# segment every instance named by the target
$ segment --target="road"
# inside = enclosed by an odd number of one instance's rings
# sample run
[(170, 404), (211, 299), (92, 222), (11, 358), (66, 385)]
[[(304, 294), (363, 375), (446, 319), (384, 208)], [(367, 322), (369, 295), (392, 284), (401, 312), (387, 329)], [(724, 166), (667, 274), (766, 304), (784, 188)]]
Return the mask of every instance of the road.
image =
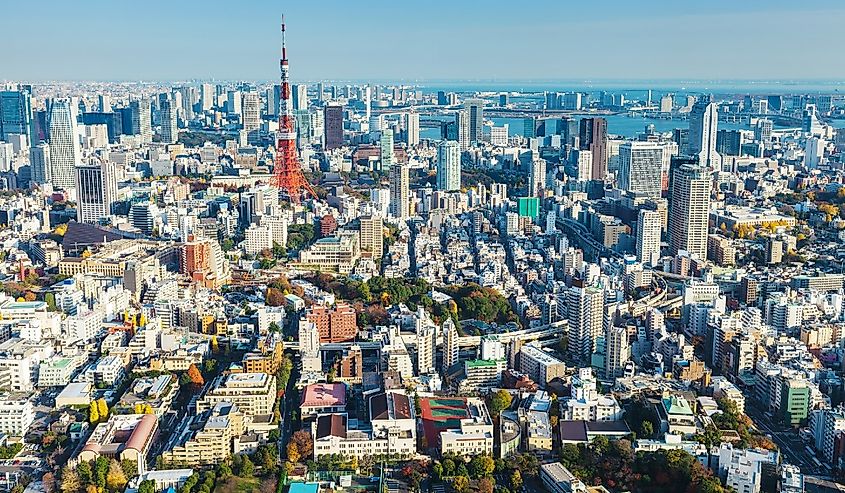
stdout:
[(797, 465), (804, 474), (810, 474), (829, 473), (829, 470), (820, 470), (813, 460), (816, 454), (808, 452), (807, 447), (811, 445), (801, 439), (796, 429), (782, 427), (774, 424), (771, 419), (765, 416), (765, 412), (754, 403), (746, 402), (745, 413), (751, 418), (756, 428), (770, 436), (772, 440), (777, 444), (786, 462)]

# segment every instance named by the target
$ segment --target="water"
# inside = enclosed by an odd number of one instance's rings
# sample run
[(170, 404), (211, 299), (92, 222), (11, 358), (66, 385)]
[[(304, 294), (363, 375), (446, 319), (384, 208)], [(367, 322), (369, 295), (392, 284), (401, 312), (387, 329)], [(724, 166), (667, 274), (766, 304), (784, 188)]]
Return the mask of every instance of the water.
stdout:
[[(618, 135), (628, 138), (635, 138), (638, 134), (643, 133), (647, 125), (653, 124), (657, 133), (670, 132), (676, 128), (688, 128), (688, 122), (684, 120), (661, 119), (638, 117), (630, 117), (624, 114), (602, 116), (608, 121), (608, 134)], [(523, 118), (503, 118), (495, 117), (490, 119), (496, 126), (509, 125), (508, 132), (510, 136), (522, 136), (524, 127)], [(420, 137), (426, 139), (439, 140), (441, 136), (439, 128), (421, 128)], [(718, 129), (749, 129), (748, 125), (742, 124), (719, 122)], [(840, 122), (845, 126), (845, 121)]]

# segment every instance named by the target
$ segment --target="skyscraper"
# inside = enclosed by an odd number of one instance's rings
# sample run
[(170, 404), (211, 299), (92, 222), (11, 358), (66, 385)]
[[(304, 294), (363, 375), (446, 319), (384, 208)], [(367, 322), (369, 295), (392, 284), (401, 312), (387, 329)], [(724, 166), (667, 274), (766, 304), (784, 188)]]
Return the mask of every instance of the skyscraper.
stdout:
[(573, 359), (583, 361), (590, 361), (590, 356), (594, 349), (596, 339), (602, 335), (604, 295), (603, 291), (599, 288), (583, 286), (583, 281), (579, 281), (578, 285), (574, 285), (566, 291), (565, 296), (569, 332), (568, 337), (568, 348)]
[(579, 148), (582, 150), (589, 150), (592, 154), (591, 180), (595, 180), (600, 181), (604, 180), (606, 174), (608, 157), (607, 148), (607, 121), (603, 118), (587, 118), (581, 119), (579, 126)]
[(419, 114), (414, 112), (410, 112), (405, 115), (406, 142), (409, 148), (419, 144), (420, 133), (419, 126)]
[(70, 98), (56, 98), (49, 101), (48, 120), (50, 155), (50, 175), (51, 183), (58, 188), (69, 189), (75, 186), (74, 168), (80, 160), (80, 150), (79, 135), (77, 129), (77, 114), (78, 108), (76, 99)]
[(394, 164), (394, 142), (392, 130), (387, 129), (382, 132), (380, 139), (380, 170), (389, 172)]
[(38, 184), (45, 184), (51, 182), (51, 173), (52, 171), (50, 161), (50, 149), (48, 143), (41, 143), (29, 149), (31, 169), (31, 177), (32, 181)]
[(709, 214), (711, 181), (708, 167), (685, 163), (675, 167), (672, 173), (670, 196), (670, 206), (668, 230), (669, 234), (669, 253), (674, 256), (681, 250), (685, 250), (701, 259), (707, 259), (707, 237)]
[(546, 187), (546, 160), (539, 158), (534, 158), (529, 164), (529, 172), (528, 195), (531, 197), (541, 197)]
[(407, 165), (397, 163), (390, 168), (390, 212), (393, 217), (397, 219), (404, 220), (408, 218), (410, 213), (409, 171)]
[(31, 94), (29, 90), (22, 88), (15, 91), (0, 91), (0, 141), (9, 141), (9, 135), (14, 134), (25, 135), (29, 145), (34, 145), (32, 119)]
[(707, 167), (712, 171), (717, 171), (721, 169), (721, 158), (716, 150), (718, 119), (718, 108), (711, 98), (707, 98), (696, 101), (689, 114), (689, 154), (698, 156), (700, 165)]
[(178, 139), (177, 114), (177, 109), (173, 100), (168, 97), (161, 102), (161, 141), (165, 143), (175, 143)]
[(308, 110), (309, 102), (307, 92), (307, 84), (296, 84), (292, 86), (293, 106), (294, 110)]
[(140, 135), (143, 143), (148, 143), (152, 142), (152, 135), (150, 110), (150, 102), (146, 99), (143, 99), (130, 102), (131, 122), (131, 135)]
[(464, 109), (463, 111), (458, 111), (455, 115), (456, 120), (455, 121), (457, 129), (457, 139), (460, 145), (461, 150), (464, 151), (468, 149), (471, 141), (470, 136), (469, 115)]
[(456, 191), (460, 189), (461, 185), (461, 154), (459, 142), (446, 140), (440, 143), (438, 149), (437, 172), (437, 189), (445, 191)]
[(207, 111), (212, 109), (215, 105), (215, 93), (214, 89), (212, 85), (207, 83), (203, 83), (200, 87), (200, 99), (201, 107), (202, 111)]
[(247, 133), (249, 142), (257, 142), (261, 121), (261, 107), (259, 94), (255, 92), (248, 92), (243, 95), (242, 102), (242, 112), (243, 130)]
[(484, 113), (483, 111), (484, 101), (480, 99), (466, 99), (464, 106), (468, 119), (467, 123), (468, 127), (468, 137), (469, 143), (476, 143), (482, 141), (483, 133), (483, 125)]
[(96, 224), (102, 218), (111, 214), (113, 205), (116, 201), (117, 191), (116, 168), (114, 163), (104, 161), (98, 164), (76, 166), (75, 173), (77, 200), (77, 221), (81, 223)]
[(339, 105), (327, 105), (324, 109), (324, 127), (325, 149), (329, 150), (342, 147), (343, 143), (343, 107)]
[(638, 215), (636, 243), (636, 249), (637, 259), (640, 263), (655, 266), (660, 256), (661, 228), (662, 217), (660, 211), (641, 209)]
[(645, 197), (660, 197), (662, 189), (661, 183), (664, 148), (662, 144), (651, 142), (630, 141), (622, 144), (619, 148), (619, 188)]

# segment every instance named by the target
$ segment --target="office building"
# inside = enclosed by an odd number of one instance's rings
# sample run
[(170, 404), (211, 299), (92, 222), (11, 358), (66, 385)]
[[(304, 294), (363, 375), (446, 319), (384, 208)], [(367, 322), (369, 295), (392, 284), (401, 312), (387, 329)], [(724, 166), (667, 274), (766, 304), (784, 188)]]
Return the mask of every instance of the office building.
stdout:
[(56, 187), (66, 189), (74, 188), (75, 183), (74, 168), (80, 161), (81, 153), (77, 127), (77, 103), (75, 99), (65, 98), (57, 98), (49, 101), (48, 118), (50, 153), (50, 175), (51, 183)]
[(0, 91), (0, 141), (10, 141), (13, 135), (20, 135), (24, 136), (28, 145), (35, 145), (33, 122), (33, 116), (31, 102), (31, 91), (27, 88), (20, 88), (19, 90), (9, 91)]
[(477, 143), (482, 141), (483, 133), (484, 111), (483, 112), (484, 101), (480, 99), (466, 99), (464, 106), (464, 110), (467, 116), (468, 143)]
[(437, 174), (437, 189), (444, 191), (456, 191), (460, 190), (461, 184), (461, 153), (460, 144), (456, 141), (451, 141), (447, 140), (440, 143), (438, 147)]
[(160, 138), (162, 143), (175, 143), (178, 139), (177, 114), (177, 109), (173, 100), (169, 98), (169, 97), (160, 102), (161, 112), (161, 129)]
[(698, 157), (700, 165), (706, 167), (713, 172), (721, 169), (721, 157), (717, 151), (718, 106), (708, 98), (697, 101), (693, 106), (689, 115), (689, 154)]
[(359, 242), (359, 235), (355, 232), (342, 233), (337, 236), (321, 238), (308, 247), (300, 251), (300, 263), (311, 266), (320, 270), (345, 274), (351, 272), (360, 257)]
[(664, 146), (660, 143), (631, 141), (626, 142), (619, 146), (619, 189), (634, 193), (640, 196), (660, 198), (662, 190), (662, 174)]
[(325, 149), (328, 150), (339, 148), (343, 146), (343, 107), (339, 105), (329, 105), (324, 108), (324, 135)]
[(143, 99), (130, 102), (130, 113), (131, 135), (140, 135), (142, 143), (152, 143), (151, 110), (149, 100)]
[[(458, 111), (455, 115), (455, 127), (457, 131), (455, 138), (459, 142), (462, 152), (468, 149), (471, 142), (470, 138), (469, 117), (467, 111), (463, 110), (464, 111)], [(452, 136), (447, 136), (448, 138)]]
[(99, 164), (89, 165), (80, 165), (75, 167), (75, 184), (77, 196), (77, 221), (81, 223), (95, 224), (112, 214), (112, 208), (117, 199), (117, 190), (116, 167), (114, 163), (104, 161)]
[(707, 240), (711, 182), (709, 169), (704, 167), (691, 164), (681, 164), (673, 170), (670, 194), (669, 233), (669, 254), (673, 256), (677, 255), (679, 251), (686, 251), (702, 260), (707, 259)]
[(307, 91), (307, 84), (293, 84), (291, 89), (292, 89), (293, 110), (307, 110), (309, 106), (309, 101)]
[(606, 174), (608, 158), (607, 143), (607, 121), (603, 118), (596, 117), (594, 118), (582, 118), (579, 125), (579, 148), (582, 150), (588, 150), (592, 153), (591, 174), (591, 180), (604, 180)]
[(655, 266), (660, 257), (661, 229), (662, 229), (662, 216), (661, 212), (651, 210), (641, 209), (638, 214), (636, 244), (637, 261), (649, 265)]
[(215, 100), (216, 96), (214, 89), (212, 85), (207, 83), (203, 83), (200, 87), (200, 99), (201, 107), (202, 111), (207, 111), (211, 109), (217, 105)]
[(392, 217), (396, 219), (403, 220), (407, 219), (410, 215), (410, 200), (409, 177), (409, 170), (406, 164), (396, 164), (390, 170), (390, 212)]
[(38, 184), (45, 184), (51, 182), (52, 170), (50, 162), (50, 149), (48, 143), (41, 143), (32, 147), (29, 150), (31, 169), (31, 180)]
[(249, 143), (258, 141), (258, 134), (261, 123), (261, 107), (259, 94), (255, 92), (248, 92), (243, 95), (242, 102), (242, 113), (243, 129), (247, 134)]
[(742, 136), (742, 132), (738, 130), (730, 130), (722, 129), (717, 131), (716, 142), (716, 151), (722, 156), (740, 156), (743, 142)]

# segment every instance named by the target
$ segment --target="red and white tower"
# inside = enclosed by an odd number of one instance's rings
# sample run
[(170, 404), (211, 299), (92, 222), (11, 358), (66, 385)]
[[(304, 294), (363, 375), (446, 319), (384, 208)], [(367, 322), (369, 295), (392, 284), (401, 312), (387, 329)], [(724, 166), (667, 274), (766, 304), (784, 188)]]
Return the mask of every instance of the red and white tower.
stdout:
[(299, 202), (303, 194), (316, 198), (316, 194), (305, 178), (300, 165), (296, 145), (296, 136), (294, 119), (292, 107), (288, 60), (286, 52), (284, 15), (282, 16), (281, 31), (282, 40), (280, 65), (281, 77), (281, 93), (276, 152), (274, 167), (273, 185), (280, 189), (285, 191), (292, 202)]

